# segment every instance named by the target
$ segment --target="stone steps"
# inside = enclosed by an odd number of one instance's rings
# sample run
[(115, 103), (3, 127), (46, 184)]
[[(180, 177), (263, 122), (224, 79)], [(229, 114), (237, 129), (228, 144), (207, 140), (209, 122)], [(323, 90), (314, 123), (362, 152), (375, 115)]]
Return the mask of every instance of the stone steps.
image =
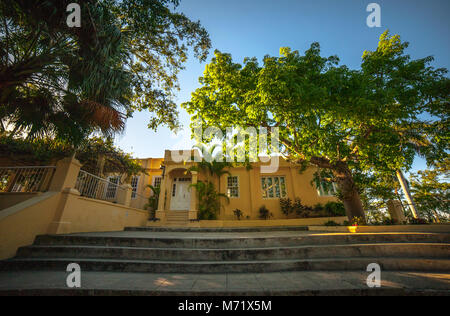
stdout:
[(99, 235), (68, 235), (38, 236), (35, 241), (34, 245), (63, 245), (128, 247), (155, 248), (210, 249), (249, 248), (276, 247), (280, 247), (316, 245), (328, 245), (384, 243), (450, 243), (450, 234), (420, 233), (404, 233), (400, 234), (390, 233), (384, 234), (300, 234), (297, 236), (275, 236), (261, 237), (260, 234), (256, 236), (249, 234), (234, 237), (230, 234), (222, 234), (211, 236), (207, 234), (198, 234), (199, 237), (187, 236), (175, 236), (168, 237), (155, 234), (130, 236), (124, 235), (117, 236)]
[(126, 227), (125, 231), (155, 232), (182, 232), (199, 233), (222, 232), (263, 232), (286, 231), (308, 231), (308, 226), (293, 226), (291, 227), (243, 227), (225, 228), (221, 227), (215, 228), (208, 228), (186, 227), (181, 227), (177, 228), (169, 227)]
[(398, 258), (385, 258), (381, 257), (367, 258), (353, 258), (286, 260), (242, 261), (203, 261), (199, 262), (181, 261), (177, 262), (171, 261), (166, 261), (103, 259), (57, 258), (50, 259), (42, 258), (26, 258), (9, 260), (0, 263), (0, 271), (28, 270), (33, 271), (64, 271), (70, 263), (78, 263), (83, 271), (127, 272), (148, 273), (203, 273), (207, 274), (222, 273), (259, 273), (287, 271), (365, 271), (370, 263), (376, 263), (380, 265), (383, 271), (429, 271), (442, 272), (450, 271), (450, 259)]
[(64, 235), (38, 236), (32, 246), (24, 247), (19, 250), (16, 258), (0, 262), (0, 271), (20, 270), (47, 271), (54, 269), (64, 271), (69, 263), (78, 263), (84, 271), (93, 271), (163, 273), (258, 273), (288, 271), (307, 271), (311, 270), (324, 271), (365, 271), (369, 263), (378, 263), (384, 270), (399, 271), (450, 271), (450, 234), (434, 233), (406, 233), (350, 234), (308, 233), (297, 227), (279, 231), (265, 230), (252, 231), (232, 230), (228, 232), (221, 230), (208, 231), (196, 229), (192, 230), (169, 228), (159, 231), (129, 231), (119, 232)]
[(364, 244), (342, 245), (300, 246), (274, 248), (211, 249), (155, 248), (89, 246), (32, 246), (20, 248), (16, 258), (69, 258), (92, 259), (98, 258), (103, 259), (119, 259), (126, 258), (130, 260), (151, 260), (174, 261), (241, 261), (264, 260), (311, 259), (362, 257), (420, 258), (444, 258), (450, 255), (450, 244), (401, 243), (399, 244)]

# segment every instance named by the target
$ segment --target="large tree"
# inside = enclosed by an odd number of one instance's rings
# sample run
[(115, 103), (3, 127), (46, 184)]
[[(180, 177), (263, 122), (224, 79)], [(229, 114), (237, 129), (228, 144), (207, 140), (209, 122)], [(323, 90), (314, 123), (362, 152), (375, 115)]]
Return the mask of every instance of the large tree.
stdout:
[[(355, 181), (354, 174), (370, 172), (392, 172), (410, 167), (416, 154), (408, 136), (400, 132), (400, 128), (412, 127), (416, 131), (425, 132), (427, 127), (431, 130), (448, 104), (449, 80), (445, 77), (446, 69), (435, 69), (430, 66), (431, 58), (412, 60), (404, 51), (409, 44), (401, 42), (399, 36), (391, 36), (386, 32), (381, 36), (377, 51), (364, 53), (361, 69), (352, 70), (345, 66), (339, 66), (338, 56), (321, 57), (319, 43), (314, 43), (303, 55), (288, 48), (281, 48), (279, 57), (266, 56), (261, 67), (255, 58), (246, 58), (243, 65), (233, 62), (231, 55), (217, 52), (200, 79), (201, 87), (194, 92), (190, 101), (183, 105), (195, 120), (201, 119), (205, 127), (215, 126), (224, 130), (230, 126), (279, 127), (283, 153), (292, 161), (304, 164), (308, 163), (332, 172), (332, 180), (338, 184), (340, 196), (350, 218), (365, 217), (360, 195), (360, 189)], [(432, 122), (429, 115), (434, 115)]]
[(450, 158), (448, 158), (441, 163), (437, 163), (435, 167), (412, 174), (410, 184), (419, 213), (430, 221), (436, 220), (449, 222), (450, 218)]
[(91, 0), (77, 1), (81, 6), (81, 27), (69, 28), (66, 23), (68, 14), (66, 10), (71, 0), (3, 0), (0, 4), (0, 118), (3, 130), (12, 129), (14, 134), (22, 133), (30, 137), (48, 135), (78, 143), (94, 130), (109, 134), (123, 130), (126, 118), (135, 111), (147, 110), (153, 114), (149, 126), (156, 129), (158, 125), (165, 124), (172, 128), (178, 127), (177, 110), (173, 98), (177, 85), (177, 75), (187, 58), (190, 47), (197, 58), (204, 60), (210, 47), (210, 41), (207, 33), (198, 22), (193, 22), (184, 15), (175, 11), (179, 0)]

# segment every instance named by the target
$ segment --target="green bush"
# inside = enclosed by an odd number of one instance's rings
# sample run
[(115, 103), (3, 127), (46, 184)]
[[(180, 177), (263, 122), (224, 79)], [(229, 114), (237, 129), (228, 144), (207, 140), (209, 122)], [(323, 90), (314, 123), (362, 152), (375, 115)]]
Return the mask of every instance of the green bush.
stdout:
[(259, 215), (260, 219), (267, 220), (274, 216), (273, 215), (265, 206), (262, 206), (259, 210)]
[(294, 211), (292, 203), (292, 200), (289, 198), (281, 198), (280, 201), (280, 205), (281, 211), (286, 217), (290, 215)]
[(237, 219), (237, 220), (241, 220), (241, 219), (243, 216), (243, 214), (241, 210), (237, 209), (233, 211), (234, 214)]
[(426, 225), (430, 223), (426, 220), (422, 218), (416, 218), (418, 219), (412, 218), (409, 221), (409, 223), (412, 225)]
[(328, 202), (324, 207), (324, 209), (330, 216), (335, 217), (346, 216), (346, 212), (345, 207), (343, 203), (335, 202)]
[(335, 226), (342, 226), (334, 221), (329, 221), (325, 223), (324, 226), (332, 227)]
[(218, 215), (220, 211), (221, 206), (220, 199), (225, 198), (228, 202), (228, 198), (226, 195), (218, 193), (215, 188), (214, 184), (210, 182), (206, 182), (198, 181), (198, 183), (191, 185), (196, 189), (198, 197), (199, 204), (198, 217), (199, 220), (216, 220)]

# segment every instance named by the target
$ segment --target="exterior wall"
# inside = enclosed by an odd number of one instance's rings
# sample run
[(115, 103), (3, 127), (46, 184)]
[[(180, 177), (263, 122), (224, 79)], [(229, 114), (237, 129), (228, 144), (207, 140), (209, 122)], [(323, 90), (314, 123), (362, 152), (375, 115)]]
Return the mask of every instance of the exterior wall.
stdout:
[(64, 234), (86, 232), (120, 231), (129, 226), (145, 226), (148, 219), (148, 212), (127, 207), (123, 205), (80, 197), (77, 190), (67, 190), (63, 192), (47, 192), (4, 210), (0, 211), (0, 260), (9, 258), (14, 256), (18, 248), (24, 246), (32, 244), (36, 236), (48, 234)]
[(14, 256), (19, 247), (32, 244), (36, 236), (49, 233), (49, 225), (54, 219), (60, 196), (59, 192), (49, 192), (29, 200), (16, 205), (10, 208), (0, 211), (0, 260), (9, 258)]
[[(19, 247), (32, 244), (37, 235), (50, 234), (62, 234), (84, 232), (119, 231), (128, 226), (144, 226), (148, 219), (148, 211), (141, 210), (130, 207), (131, 189), (130, 185), (125, 185), (118, 197), (118, 204), (81, 197), (79, 192), (74, 189), (81, 166), (79, 162), (72, 157), (58, 161), (54, 175), (51, 181), (50, 191), (33, 196), (19, 193), (10, 193), (14, 195), (5, 204), (22, 201), (0, 211), (0, 260), (13, 257)], [(11, 196), (6, 194), (3, 198)]]
[[(263, 198), (263, 191), (261, 185), (261, 178), (265, 176), (284, 176), (286, 180), (287, 197), (291, 199), (300, 198), (303, 205), (313, 206), (319, 203), (324, 204), (331, 201), (337, 201), (337, 198), (333, 196), (323, 197), (319, 196), (316, 188), (311, 185), (316, 168), (310, 167), (300, 175), (299, 168), (298, 168), (283, 161), (278, 171), (272, 174), (261, 174), (259, 165), (255, 165), (252, 170), (248, 170), (244, 167), (229, 169), (232, 176), (239, 176), (239, 198), (231, 198), (228, 205), (224, 199), (223, 206), (224, 210), (222, 210), (219, 219), (224, 220), (232, 220), (236, 219), (233, 212), (236, 209), (240, 209), (243, 213), (245, 219), (248, 215), (252, 219), (259, 219), (259, 211), (260, 207), (265, 206), (273, 215), (273, 219), (286, 219), (286, 217), (281, 211), (279, 198)], [(220, 180), (220, 185), (221, 193), (226, 194), (227, 190), (227, 181), (228, 175), (223, 175)]]
[(134, 208), (143, 209), (144, 205), (148, 203), (148, 199), (141, 197), (148, 197), (152, 195), (152, 190), (146, 186), (153, 184), (154, 177), (162, 176), (161, 166), (164, 160), (163, 158), (149, 158), (147, 159), (140, 159), (138, 160), (143, 168), (144, 168), (147, 174), (141, 174), (139, 180), (137, 191), (138, 196), (131, 199), (131, 204), (130, 206)]
[[(285, 176), (287, 195), (290, 199), (300, 198), (303, 205), (313, 206), (319, 203), (324, 204), (331, 201), (338, 202), (337, 198), (333, 196), (320, 196), (316, 188), (312, 186), (313, 176), (317, 169), (311, 166), (300, 174), (300, 168), (280, 158), (280, 166), (277, 172), (272, 174), (261, 174), (261, 163), (252, 164), (252, 169), (248, 170), (244, 166), (240, 166), (228, 169), (232, 176), (237, 176), (239, 179), (239, 198), (231, 198), (228, 204), (225, 198), (222, 201), (222, 209), (218, 218), (220, 220), (236, 220), (233, 210), (240, 209), (243, 213), (244, 219), (258, 220), (260, 215), (259, 210), (262, 206), (266, 206), (273, 215), (272, 219), (286, 219), (286, 217), (281, 211), (279, 198), (263, 198), (263, 191), (261, 185), (261, 178), (267, 176)], [(170, 151), (166, 151), (164, 163), (166, 169), (160, 198), (159, 217), (163, 222), (164, 218), (164, 212), (170, 211), (171, 190), (174, 178), (182, 176), (187, 177), (192, 176), (185, 171), (196, 163), (176, 163), (171, 160)], [(227, 179), (229, 175), (223, 175), (220, 180), (201, 171), (198, 175), (198, 181), (204, 181), (208, 180), (214, 183), (217, 189), (223, 194), (227, 194)], [(194, 200), (194, 208), (198, 208), (198, 202)]]
[(0, 192), (0, 211), (25, 201), (41, 194), (42, 193), (35, 192), (37, 193), (28, 193), (16, 192), (12, 193), (4, 192)]

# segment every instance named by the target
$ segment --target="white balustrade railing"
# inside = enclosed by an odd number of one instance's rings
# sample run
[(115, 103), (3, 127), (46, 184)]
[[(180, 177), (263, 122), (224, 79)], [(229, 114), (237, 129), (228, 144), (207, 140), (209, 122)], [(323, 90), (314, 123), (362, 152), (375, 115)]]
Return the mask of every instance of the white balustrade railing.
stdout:
[(48, 190), (51, 181), (56, 168), (55, 166), (23, 166), (19, 167), (0, 167), (0, 192), (27, 193), (40, 192), (44, 192)]
[(82, 196), (94, 199), (102, 200), (112, 202), (117, 202), (117, 199), (122, 190), (127, 190), (120, 186), (118, 178), (116, 178), (117, 182), (110, 181), (91, 174), (85, 171), (80, 170), (75, 187), (79, 191)]

